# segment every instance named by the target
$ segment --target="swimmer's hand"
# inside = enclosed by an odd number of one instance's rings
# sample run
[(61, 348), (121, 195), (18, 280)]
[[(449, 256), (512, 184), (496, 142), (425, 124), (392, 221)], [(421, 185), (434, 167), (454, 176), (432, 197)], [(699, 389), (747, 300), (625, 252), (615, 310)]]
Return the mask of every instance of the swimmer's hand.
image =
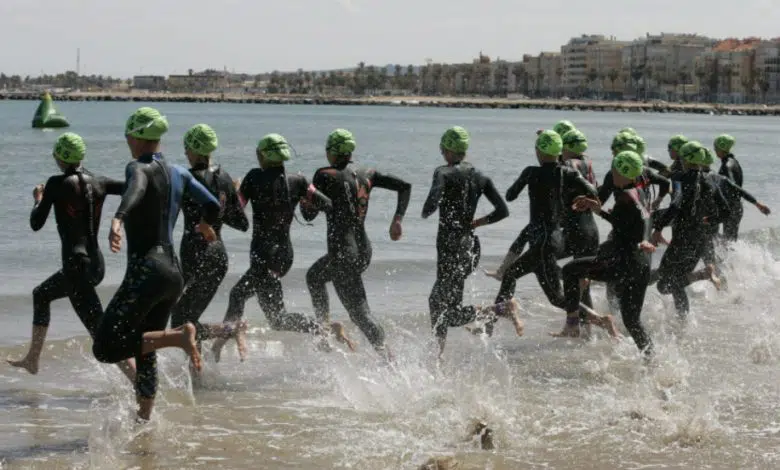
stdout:
[(639, 249), (646, 253), (651, 253), (655, 252), (656, 248), (656, 246), (647, 241), (643, 241), (638, 244)]
[(117, 253), (120, 251), (122, 243), (122, 219), (113, 218), (112, 221), (108, 239), (109, 239), (110, 248), (112, 252)]
[(395, 241), (399, 240), (402, 236), (402, 232), (403, 232), (402, 228), (401, 219), (400, 217), (396, 216), (392, 222), (390, 226), (390, 230), (389, 231), (391, 240)]
[(771, 212), (770, 208), (758, 201), (755, 205), (763, 215), (769, 215), (772, 213)]
[(657, 230), (652, 233), (650, 240), (650, 244), (657, 246), (662, 243), (668, 245), (669, 243), (663, 236), (662, 232)]
[(202, 220), (197, 226), (196, 229), (204, 238), (208, 242), (213, 242), (217, 240), (217, 236), (212, 226)]
[(601, 206), (601, 202), (597, 199), (584, 196), (577, 196), (574, 200), (572, 205), (572, 209), (576, 211), (583, 212), (589, 210), (599, 210)]
[(43, 184), (39, 184), (34, 187), (33, 192), (33, 197), (36, 203), (40, 202), (43, 196), (44, 189), (45, 187)]
[(233, 185), (236, 191), (237, 191), (240, 189), (241, 183), (241, 179), (234, 179), (233, 181)]

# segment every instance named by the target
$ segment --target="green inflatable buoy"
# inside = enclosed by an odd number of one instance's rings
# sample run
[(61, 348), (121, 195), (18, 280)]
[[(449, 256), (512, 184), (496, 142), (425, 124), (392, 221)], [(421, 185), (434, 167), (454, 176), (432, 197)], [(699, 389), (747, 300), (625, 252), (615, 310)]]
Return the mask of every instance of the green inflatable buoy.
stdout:
[(32, 123), (32, 128), (60, 128), (69, 127), (69, 123), (65, 117), (57, 113), (50, 94), (47, 91), (42, 97), (41, 101), (35, 113)]

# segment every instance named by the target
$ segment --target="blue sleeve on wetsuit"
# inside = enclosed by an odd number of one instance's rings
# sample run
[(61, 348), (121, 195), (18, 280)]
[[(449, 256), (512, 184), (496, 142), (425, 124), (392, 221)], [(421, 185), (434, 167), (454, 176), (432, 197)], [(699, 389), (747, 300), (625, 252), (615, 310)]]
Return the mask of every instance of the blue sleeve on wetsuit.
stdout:
[(146, 165), (135, 161), (128, 163), (125, 172), (126, 176), (125, 191), (123, 192), (122, 199), (114, 217), (118, 219), (122, 220), (126, 214), (139, 204), (145, 194), (147, 186), (148, 180), (147, 176), (142, 165)]
[(211, 193), (211, 192), (195, 179), (189, 171), (178, 165), (172, 167), (184, 183), (189, 195), (194, 200), (200, 204), (202, 208), (202, 216), (205, 222), (209, 224), (215, 224), (218, 220), (221, 207), (219, 202)]

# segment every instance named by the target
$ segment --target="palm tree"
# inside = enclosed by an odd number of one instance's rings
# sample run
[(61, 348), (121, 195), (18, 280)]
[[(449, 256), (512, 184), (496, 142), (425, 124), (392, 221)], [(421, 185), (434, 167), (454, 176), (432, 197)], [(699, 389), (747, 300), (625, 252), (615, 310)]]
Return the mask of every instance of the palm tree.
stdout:
[(524, 68), (523, 64), (517, 64), (513, 67), (512, 72), (515, 77), (515, 91), (519, 91), (521, 82), (524, 77), (525, 68)]
[(558, 67), (557, 69), (556, 67), (555, 74), (557, 79), (556, 83), (557, 91), (556, 89), (556, 94), (560, 97), (562, 96), (561, 92), (562, 86), (562, 80), (563, 72), (564, 72), (562, 67)]
[(586, 78), (588, 85), (588, 90), (592, 97), (593, 91), (591, 87), (592, 83), (600, 76), (595, 68), (591, 68), (588, 72), (586, 76)]
[(401, 82), (402, 78), (402, 66), (399, 64), (395, 64), (394, 69), (394, 83), (393, 87), (397, 89), (402, 88)]
[(611, 83), (611, 93), (614, 95), (616, 92), (615, 87), (615, 83), (620, 76), (620, 72), (615, 68), (611, 68), (607, 74), (609, 79)]
[(686, 86), (688, 83), (690, 76), (689, 72), (686, 67), (682, 67), (677, 74), (677, 79), (680, 84), (682, 84), (682, 88), (683, 102), (687, 101), (686, 90)]
[(634, 89), (635, 99), (639, 99), (639, 95), (638, 91), (639, 87), (639, 80), (643, 78), (645, 70), (645, 66), (646, 65), (642, 64), (637, 66), (632, 67), (630, 71), (630, 75), (633, 80), (634, 84)]

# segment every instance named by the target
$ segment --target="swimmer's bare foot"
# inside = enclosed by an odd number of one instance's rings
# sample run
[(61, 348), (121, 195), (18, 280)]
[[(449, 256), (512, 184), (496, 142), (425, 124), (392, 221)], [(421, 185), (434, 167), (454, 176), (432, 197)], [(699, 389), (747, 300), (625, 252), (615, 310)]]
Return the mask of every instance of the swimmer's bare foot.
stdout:
[(611, 315), (603, 315), (598, 320), (591, 322), (594, 324), (606, 330), (611, 337), (616, 338), (620, 338), (621, 336), (614, 321), (614, 317)]
[(7, 363), (13, 367), (22, 368), (28, 371), (30, 374), (35, 375), (38, 373), (39, 368), (39, 364), (38, 360), (26, 356), (22, 359), (18, 360), (13, 360), (7, 359)]
[(235, 335), (239, 357), (241, 362), (244, 362), (246, 358), (248, 349), (247, 346), (247, 337), (246, 333), (248, 328), (248, 323), (242, 320), (238, 322), (236, 326)]
[(332, 333), (338, 342), (346, 344), (351, 351), (354, 352), (356, 351), (356, 345), (346, 334), (345, 329), (342, 323), (338, 322), (332, 322), (330, 325), (331, 334)]
[(227, 338), (217, 338), (212, 345), (211, 351), (214, 357), (215, 362), (220, 362), (222, 349), (227, 342)]
[(576, 338), (580, 337), (580, 327), (579, 322), (575, 323), (571, 323), (567, 322), (561, 332), (553, 332), (549, 333), (551, 337), (562, 338)]
[(502, 280), (503, 276), (499, 271), (493, 271), (483, 270), (483, 273), (487, 276), (500, 281)]
[(715, 286), (718, 291), (720, 291), (722, 286), (721, 279), (717, 276), (715, 266), (712, 264), (710, 264), (705, 267), (705, 271), (710, 281)]
[(188, 322), (181, 327), (183, 333), (182, 337), (181, 348), (187, 353), (190, 358), (192, 366), (196, 371), (200, 372), (202, 368), (202, 362), (200, 353), (197, 346), (196, 334), (197, 330), (193, 324)]
[(507, 318), (512, 322), (518, 336), (522, 336), (524, 333), (524, 324), (519, 315), (520, 309), (520, 304), (514, 297), (500, 304), (498, 304), (493, 307), (496, 315)]

